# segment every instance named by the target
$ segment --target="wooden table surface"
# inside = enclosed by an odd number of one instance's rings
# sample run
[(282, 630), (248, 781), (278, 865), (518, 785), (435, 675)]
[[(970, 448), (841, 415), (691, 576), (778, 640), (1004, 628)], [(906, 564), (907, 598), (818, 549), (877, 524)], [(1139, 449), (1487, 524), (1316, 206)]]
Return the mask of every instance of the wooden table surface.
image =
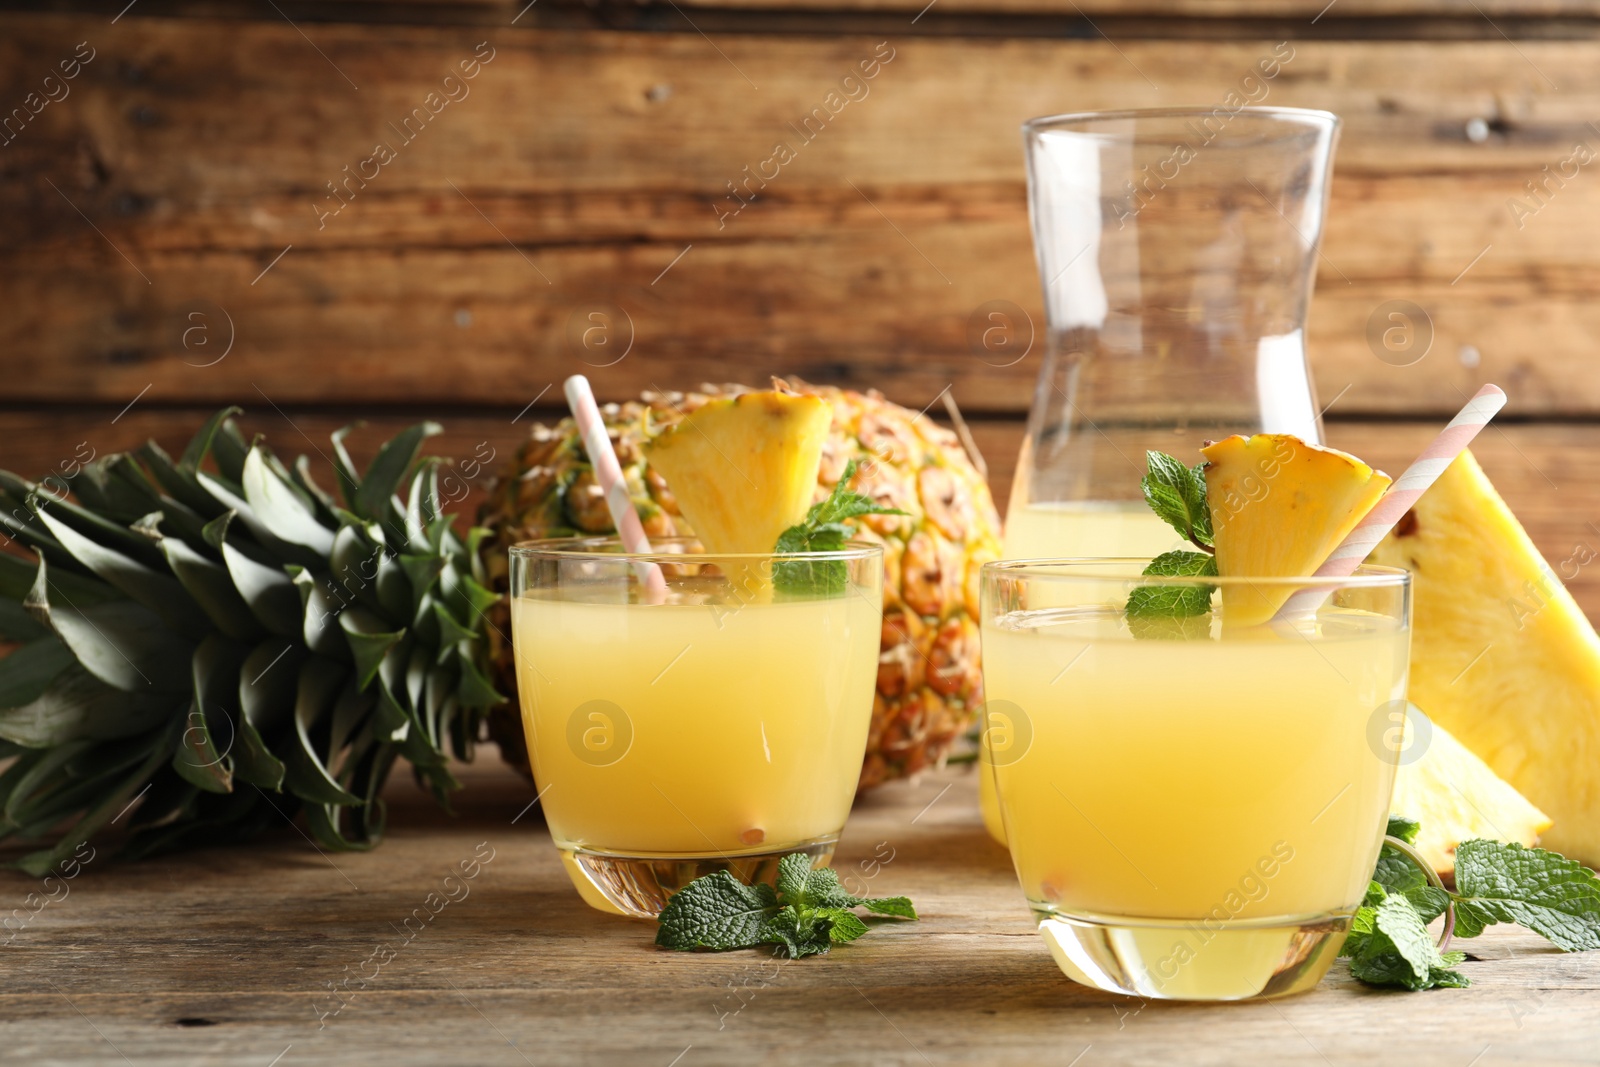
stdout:
[[(838, 858), (841, 869), (892, 855), (870, 881), (873, 894), (910, 894), (924, 917), (918, 923), (886, 926), (826, 957), (787, 963), (754, 953), (680, 954), (655, 950), (652, 925), (600, 915), (578, 902), (535, 813), (517, 820), (532, 792), (489, 754), (467, 769), (456, 818), (436, 811), (402, 773), (390, 786), (390, 837), (371, 854), (322, 856), (288, 825), (255, 847), (220, 849), (129, 866), (101, 854), (0, 951), (0, 1062), (35, 1064), (415, 1064), (641, 1064), (659, 1067), (765, 1063), (850, 1064), (1017, 1063), (1075, 1065), (1170, 1063), (1436, 1064), (1453, 1067), (1593, 1061), (1600, 1055), (1600, 954), (1563, 955), (1521, 932), (1493, 932), (1471, 944), (1470, 989), (1411, 994), (1373, 992), (1352, 982), (1342, 965), (1313, 993), (1282, 1001), (1214, 1006), (1144, 1003), (1091, 991), (1062, 978), (1031, 924), (1006, 856), (980, 828), (972, 774), (957, 770), (884, 788), (857, 806)], [(406, 941), (401, 923), (443, 889), (448, 871), (475, 856), (491, 858), (420, 931)], [(19, 905), (38, 883), (7, 872), (0, 891)], [(353, 975), (343, 1009), (327, 990)]]

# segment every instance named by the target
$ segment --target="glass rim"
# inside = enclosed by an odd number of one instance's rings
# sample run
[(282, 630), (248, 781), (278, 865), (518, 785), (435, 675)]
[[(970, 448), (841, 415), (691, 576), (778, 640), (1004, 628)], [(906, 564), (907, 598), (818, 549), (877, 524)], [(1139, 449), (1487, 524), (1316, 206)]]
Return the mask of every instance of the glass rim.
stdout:
[(620, 538), (615, 536), (534, 539), (515, 543), (508, 549), (511, 558), (593, 562), (646, 562), (662, 564), (769, 561), (781, 562), (796, 561), (822, 562), (863, 560), (883, 557), (884, 547), (881, 543), (856, 539), (848, 540), (844, 549), (813, 552), (693, 553), (656, 552), (655, 546), (675, 544), (700, 544), (697, 538), (680, 536), (654, 538), (652, 552), (632, 552), (626, 550)]
[[(1308, 126), (1319, 126), (1325, 129), (1336, 129), (1343, 123), (1338, 115), (1327, 110), (1295, 107), (1247, 105), (1231, 111), (1224, 107), (1184, 106), (1068, 112), (1032, 118), (1023, 122), (1021, 128), (1025, 135), (1032, 135), (1077, 124), (1144, 119), (1152, 120), (1209, 117), (1220, 111), (1227, 113), (1230, 122), (1242, 116), (1259, 119), (1268, 118), (1284, 121), (1296, 121)], [(1071, 131), (1089, 134), (1094, 132), (1086, 129)]]
[[(1137, 572), (1150, 562), (1151, 557), (1044, 557), (1016, 560), (999, 560), (983, 563), (979, 579), (984, 582), (1010, 577), (1033, 581), (1078, 583), (1133, 582), (1143, 585), (1280, 588), (1307, 589), (1402, 588), (1411, 584), (1411, 572), (1403, 568), (1366, 564), (1359, 566), (1353, 574), (1344, 576), (1174, 576), (1146, 575)], [(1105, 567), (1107, 571), (1096, 573), (1070, 571), (1079, 567)], [(1127, 574), (1111, 569), (1126, 565)]]

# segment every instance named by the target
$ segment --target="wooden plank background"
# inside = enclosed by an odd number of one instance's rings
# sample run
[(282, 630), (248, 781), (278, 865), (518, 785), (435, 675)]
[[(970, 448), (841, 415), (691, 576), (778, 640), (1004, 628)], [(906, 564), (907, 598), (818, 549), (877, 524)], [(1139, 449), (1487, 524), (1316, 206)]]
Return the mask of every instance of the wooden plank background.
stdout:
[[(0, 466), (42, 476), (86, 443), (103, 453), (153, 435), (173, 445), (214, 405), (238, 401), (283, 450), (315, 452), (330, 429), (359, 414), (384, 431), (427, 414), (448, 424), (440, 450), (466, 457), (483, 441), (505, 457), (571, 371), (586, 370), (604, 397), (779, 373), (878, 389), (916, 409), (947, 388), (976, 425), (1002, 506), (1039, 355), (996, 369), (967, 346), (967, 318), (985, 301), (1012, 300), (1043, 327), (1025, 209), (1019, 123), (1030, 115), (1108, 106), (1216, 104), (1282, 39), (1295, 49), (1263, 103), (1331, 108), (1346, 120), (1309, 338), (1331, 439), (1395, 470), (1481, 381), (1503, 383), (1514, 403), (1480, 448), (1484, 462), (1548, 555), (1564, 559), (1578, 542), (1600, 545), (1600, 382), (1591, 353), (1600, 328), (1600, 182), (1587, 166), (1521, 220), (1507, 203), (1584, 144), (1600, 152), (1600, 1), (1342, 0), (1331, 6), (1287, 0), (938, 0), (685, 0), (680, 4), (360, 0), (334, 4), (143, 0), (135, 6), (58, 0), (46, 6), (0, 3), (0, 116), (10, 115), (82, 41), (94, 59), (0, 148)], [(736, 216), (726, 194), (858, 61), (892, 49), (866, 97), (850, 104)], [(1433, 337), (1425, 359), (1403, 368), (1378, 360), (1365, 338), (1375, 308), (1397, 298), (1425, 308)], [(409, 144), (392, 130), (473, 53), (493, 57)], [(614, 365), (572, 343), (573, 324), (620, 308)], [(341, 211), (329, 191), (381, 141), (399, 146), (373, 179), (349, 185)], [(1581, 573), (1573, 590), (1600, 614), (1600, 577)]]

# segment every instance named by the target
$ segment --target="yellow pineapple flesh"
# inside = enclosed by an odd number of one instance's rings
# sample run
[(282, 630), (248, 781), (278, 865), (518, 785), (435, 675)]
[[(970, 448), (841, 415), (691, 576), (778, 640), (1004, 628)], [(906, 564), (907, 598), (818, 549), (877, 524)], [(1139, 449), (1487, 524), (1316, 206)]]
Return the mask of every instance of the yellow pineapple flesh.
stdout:
[(1429, 721), (1422, 728), (1414, 729), (1408, 716), (1406, 752), (1414, 745), (1425, 745), (1417, 759), (1402, 762), (1396, 777), (1391, 812), (1420, 823), (1415, 847), (1443, 878), (1453, 876), (1456, 849), (1463, 841), (1482, 838), (1533, 846), (1553, 822), (1443, 727)]
[(1469, 452), (1460, 455), (1371, 555), (1371, 561), (1412, 570), (1415, 609), (1409, 694), (1428, 714), (1555, 821), (1544, 837), (1545, 845), (1593, 867), (1600, 864), (1600, 656), (1600, 640), (1558, 575), (1546, 562)]
[(645, 459), (665, 480), (681, 512), (708, 553), (771, 553), (782, 531), (803, 520), (812, 500), (832, 416), (828, 404), (818, 397), (770, 389), (709, 401), (644, 445)]
[[(1292, 577), (1311, 575), (1385, 492), (1392, 479), (1345, 452), (1307, 443), (1290, 434), (1233, 435), (1200, 449), (1206, 460), (1205, 475), (1218, 573), (1223, 576)], [(1292, 590), (1230, 585), (1223, 590), (1223, 618), (1229, 625), (1244, 626), (1264, 623), (1276, 613)]]

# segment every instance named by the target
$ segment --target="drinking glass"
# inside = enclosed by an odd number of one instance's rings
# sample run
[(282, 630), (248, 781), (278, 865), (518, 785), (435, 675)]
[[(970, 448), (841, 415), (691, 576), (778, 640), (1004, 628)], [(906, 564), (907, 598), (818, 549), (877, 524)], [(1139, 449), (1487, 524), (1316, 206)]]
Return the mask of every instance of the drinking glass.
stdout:
[[(702, 874), (728, 869), (743, 881), (774, 880), (779, 857), (800, 851), (829, 863), (856, 790), (872, 710), (881, 623), (883, 556), (880, 545), (853, 542), (841, 551), (799, 554), (709, 555), (692, 539), (662, 539), (651, 553), (629, 553), (616, 539), (564, 539), (520, 544), (511, 549), (512, 631), (518, 682), (531, 765), (549, 828), (576, 889), (595, 908), (638, 917), (655, 917), (673, 892)], [(818, 592), (802, 595), (773, 590), (786, 569), (803, 568)], [(665, 595), (651, 594), (652, 569), (664, 577)]]
[[(983, 670), (990, 715), (988, 766), (1016, 871), (1039, 928), (1065, 975), (1095, 988), (1155, 999), (1226, 1000), (1293, 993), (1315, 986), (1335, 958), (1367, 887), (1385, 830), (1399, 752), (1389, 717), (1404, 701), (1409, 651), (1409, 573), (1370, 565), (1347, 578), (1145, 577), (1143, 558), (986, 563), (981, 575)], [(1314, 591), (1322, 606), (1265, 625), (1229, 627), (1226, 607), (1186, 618), (1131, 614), (1125, 608), (1133, 591), (1166, 602), (1179, 593), (1225, 599), (1232, 585), (1256, 598)]]
[[(1032, 227), (1047, 319), (1047, 342), (1008, 506), (1002, 558), (1156, 555), (1178, 546), (1176, 535), (1145, 506), (1139, 488), (1146, 449), (1167, 452), (1193, 464), (1202, 443), (1236, 433), (1287, 432), (1320, 444), (1321, 420), (1304, 353), (1307, 309), (1316, 269), (1339, 119), (1326, 111), (1249, 107), (1237, 110), (1190, 108), (1079, 113), (1035, 119), (1023, 125)], [(1001, 836), (988, 787), (983, 788), (984, 814), (992, 833)]]

